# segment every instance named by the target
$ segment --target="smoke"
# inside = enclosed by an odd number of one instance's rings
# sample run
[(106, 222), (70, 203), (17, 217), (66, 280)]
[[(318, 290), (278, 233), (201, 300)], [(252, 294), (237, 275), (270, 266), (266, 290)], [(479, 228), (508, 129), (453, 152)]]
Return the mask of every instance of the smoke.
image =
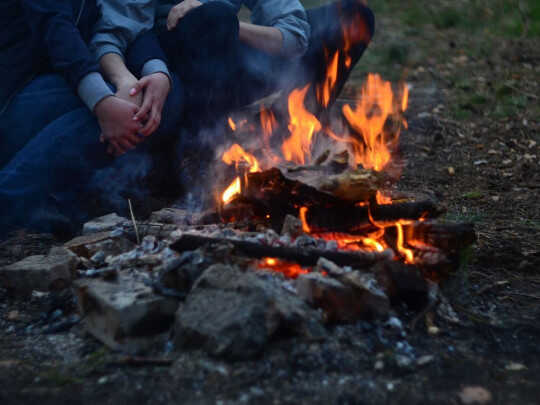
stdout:
[(139, 206), (144, 205), (150, 194), (150, 190), (146, 181), (153, 166), (153, 160), (151, 155), (146, 151), (141, 151), (135, 150), (116, 159), (112, 165), (103, 169), (96, 171), (91, 180), (89, 188), (91, 194), (99, 197), (100, 212), (113, 211), (126, 216), (128, 212), (128, 206), (127, 199), (131, 199), (135, 201), (135, 205)]

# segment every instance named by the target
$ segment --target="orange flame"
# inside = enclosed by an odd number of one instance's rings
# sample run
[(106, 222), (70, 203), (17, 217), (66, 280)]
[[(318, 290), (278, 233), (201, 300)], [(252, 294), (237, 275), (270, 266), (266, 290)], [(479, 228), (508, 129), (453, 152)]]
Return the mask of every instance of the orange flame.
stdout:
[(237, 177), (223, 193), (222, 196), (222, 200), (224, 204), (227, 204), (232, 201), (235, 196), (241, 193), (241, 182), (239, 177)]
[(229, 127), (230, 127), (232, 131), (236, 131), (237, 128), (235, 123), (231, 117), (229, 117), (228, 120)]
[(396, 140), (396, 134), (386, 134), (384, 130), (385, 123), (390, 115), (394, 113), (394, 109), (393, 95), (390, 83), (381, 79), (379, 75), (373, 74), (369, 74), (365, 85), (361, 91), (361, 97), (354, 110), (348, 105), (343, 106), (343, 114), (353, 129), (362, 136), (362, 142), (352, 142), (354, 152), (355, 164), (360, 164), (365, 168), (380, 171), (387, 165), (391, 157), (391, 152), (389, 148), (389, 143)]
[(302, 224), (302, 229), (305, 233), (309, 233), (311, 232), (311, 228), (309, 226), (307, 222), (306, 216), (308, 209), (307, 207), (301, 207), (299, 213)]
[(412, 249), (408, 249), (403, 246), (404, 242), (402, 223), (396, 223), (397, 233), (397, 247), (398, 251), (404, 255), (406, 263), (414, 263), (414, 257)]
[(404, 85), (403, 88), (402, 102), (401, 107), (401, 111), (403, 112), (407, 110), (408, 104), (409, 93), (409, 89), (407, 85)]
[(298, 164), (304, 164), (311, 159), (311, 142), (315, 131), (320, 131), (322, 127), (320, 123), (314, 115), (307, 111), (304, 105), (304, 100), (310, 85), (306, 85), (302, 90), (296, 89), (292, 91), (289, 97), (288, 103), (290, 118), (289, 130), (291, 134), (289, 138), (285, 140), (282, 146), (282, 153), (286, 160), (294, 162)]
[(337, 82), (338, 74), (339, 51), (336, 51), (332, 59), (329, 63), (327, 67), (325, 81), (317, 89), (317, 97), (322, 106), (328, 107), (332, 93)]
[(273, 151), (270, 144), (270, 139), (274, 132), (277, 126), (277, 122), (274, 113), (270, 110), (261, 105), (260, 114), (260, 121), (263, 134), (263, 142), (264, 152), (267, 158), (274, 163), (278, 163), (280, 159)]
[[(247, 152), (238, 144), (234, 144), (223, 154), (222, 159), (226, 164), (231, 165), (234, 163), (237, 169), (240, 162), (246, 162), (249, 166), (249, 172), (256, 172), (260, 171), (259, 163), (255, 157)], [(232, 201), (235, 196), (241, 193), (241, 182), (238, 176), (223, 193), (222, 198), (223, 203), (227, 204)]]
[(234, 144), (223, 154), (222, 159), (226, 164), (231, 165), (234, 163), (238, 169), (238, 163), (242, 161), (246, 162), (249, 166), (251, 172), (255, 172), (260, 171), (259, 163), (255, 157), (247, 152), (238, 144)]

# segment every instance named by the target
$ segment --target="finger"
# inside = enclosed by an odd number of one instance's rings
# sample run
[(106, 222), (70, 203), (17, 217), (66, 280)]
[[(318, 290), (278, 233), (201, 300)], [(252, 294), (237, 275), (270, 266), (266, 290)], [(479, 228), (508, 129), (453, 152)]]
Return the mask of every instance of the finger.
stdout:
[(115, 140), (110, 140), (109, 143), (109, 148), (111, 152), (110, 153), (115, 156), (119, 156), (125, 153), (126, 152), (122, 146), (118, 144)]
[(178, 7), (174, 7), (169, 13), (167, 19), (167, 29), (170, 31), (176, 27), (180, 18), (179, 13)]
[(161, 115), (159, 110), (155, 105), (152, 109), (152, 112), (149, 119), (144, 127), (140, 131), (143, 135), (148, 136), (155, 132), (158, 128), (160, 124), (161, 119)]
[(142, 137), (138, 134), (128, 134), (130, 135), (126, 135), (123, 139), (127, 140), (129, 142), (133, 145), (137, 145), (139, 143), (143, 140), (144, 140), (144, 137)]
[(147, 77), (144, 77), (139, 80), (136, 83), (130, 90), (129, 92), (130, 96), (134, 96), (141, 92), (144, 88), (148, 85), (149, 81)]
[(143, 99), (143, 103), (138, 112), (134, 115), (133, 119), (136, 121), (142, 121), (145, 116), (147, 116), (147, 115), (150, 110), (152, 106), (153, 100), (153, 98), (151, 94), (147, 94)]
[(119, 138), (117, 141), (117, 142), (122, 148), (125, 152), (135, 148), (136, 147), (136, 143), (133, 143), (129, 140), (125, 138)]

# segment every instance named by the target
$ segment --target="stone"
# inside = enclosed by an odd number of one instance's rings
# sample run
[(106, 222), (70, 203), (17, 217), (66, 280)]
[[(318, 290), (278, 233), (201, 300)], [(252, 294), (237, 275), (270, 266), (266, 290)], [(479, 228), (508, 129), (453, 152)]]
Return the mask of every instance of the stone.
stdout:
[(344, 274), (344, 275), (338, 279), (344, 284), (352, 287), (355, 292), (358, 302), (362, 303), (363, 311), (363, 316), (365, 319), (378, 318), (387, 318), (390, 310), (390, 302), (387, 296), (380, 286), (377, 280), (373, 274), (355, 270)]
[(104, 259), (109, 256), (115, 256), (131, 250), (136, 246), (129, 240), (121, 236), (112, 237), (110, 232), (101, 232), (99, 233), (94, 233), (77, 237), (65, 243), (64, 246), (70, 250), (78, 256), (89, 259), (101, 251)]
[(386, 297), (379, 291), (372, 289), (364, 288), (361, 289), (356, 286), (348, 285), (330, 277), (326, 277), (319, 273), (309, 273), (298, 277), (296, 284), (298, 295), (308, 303), (323, 310), (326, 316), (327, 322), (354, 322), (363, 319), (379, 318), (387, 315), (389, 307)]
[(178, 292), (185, 293), (189, 292), (193, 284), (204, 271), (213, 264), (207, 255), (204, 254), (199, 250), (183, 252), (181, 256), (167, 260), (161, 265), (155, 268), (154, 272), (158, 274), (158, 279), (163, 287), (174, 290)]
[(285, 218), (283, 224), (281, 232), (282, 235), (290, 235), (292, 238), (296, 238), (304, 233), (301, 220), (294, 216), (288, 214)]
[(150, 222), (168, 224), (185, 225), (189, 225), (191, 221), (191, 214), (188, 210), (173, 208), (163, 208), (162, 210), (156, 211), (152, 213), (149, 220)]
[(326, 333), (321, 323), (321, 315), (311, 308), (298, 297), (282, 288), (279, 280), (271, 276), (264, 277), (251, 272), (244, 273), (234, 267), (221, 264), (216, 264), (207, 269), (194, 285), (184, 304), (178, 309), (175, 322), (175, 342), (181, 347), (195, 347), (202, 348), (212, 355), (226, 357), (232, 359), (244, 359), (253, 357), (260, 353), (277, 332), (285, 332), (302, 335), (314, 339), (323, 339)]
[(99, 279), (82, 279), (74, 282), (74, 291), (77, 296), (79, 309), (87, 331), (112, 349), (130, 353), (139, 353), (153, 344), (152, 337), (167, 331), (170, 327), (174, 319), (174, 315), (178, 307), (178, 301), (171, 298), (156, 295), (149, 286), (144, 283), (142, 277), (135, 272), (121, 272), (114, 281), (107, 281)]
[(110, 214), (96, 218), (84, 224), (83, 227), (82, 234), (85, 235), (95, 234), (96, 233), (109, 232), (119, 227), (129, 224), (131, 222), (127, 218), (121, 217), (114, 213)]
[(67, 249), (59, 247), (52, 247), (48, 255), (38, 255), (30, 256), (20, 261), (4, 267), (0, 269), (0, 278), (1, 284), (14, 293), (24, 295), (30, 295), (33, 290), (46, 291), (50, 290), (55, 291), (69, 287), (74, 276), (79, 261), (77, 257)]
[(315, 265), (314, 271), (322, 273), (326, 273), (332, 277), (338, 278), (346, 274), (346, 270), (341, 267), (337, 265), (333, 262), (323, 257), (320, 257), (317, 262), (316, 267)]

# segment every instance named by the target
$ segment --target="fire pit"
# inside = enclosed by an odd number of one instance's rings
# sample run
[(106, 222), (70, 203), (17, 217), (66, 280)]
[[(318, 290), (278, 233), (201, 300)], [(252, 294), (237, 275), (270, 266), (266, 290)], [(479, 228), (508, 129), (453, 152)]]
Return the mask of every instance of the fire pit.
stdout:
[[(460, 255), (476, 240), (473, 225), (436, 221), (445, 209), (433, 200), (417, 198), (420, 193), (401, 193), (396, 186), (403, 165), (398, 153), (399, 132), (407, 126), (403, 114), (407, 106), (408, 88), (403, 86), (394, 94), (391, 84), (371, 74), (353, 106), (345, 104), (338, 116), (324, 111), (320, 120), (306, 109), (308, 87), (292, 91), (288, 98), (288, 114), (280, 113), (271, 108), (261, 107), (256, 116), (230, 117), (228, 122), (232, 143), (220, 153), (215, 169), (215, 198), (213, 206), (199, 214), (172, 208), (155, 213), (149, 222), (143, 223), (116, 218), (107, 226), (108, 218), (85, 225), (88, 234), (65, 245), (81, 257), (85, 267), (75, 285), (80, 309), (90, 332), (113, 348), (136, 352), (158, 339), (166, 340), (171, 325), (176, 346), (202, 348), (214, 355), (243, 359), (259, 353), (277, 336), (299, 335), (309, 339), (324, 339), (326, 332), (324, 325), (370, 319), (388, 319), (398, 306), (405, 305), (417, 311), (431, 309), (445, 301), (436, 286), (460, 265)], [(331, 87), (312, 90), (316, 103), (323, 106), (332, 89), (331, 79), (323, 85)], [(136, 240), (146, 234), (138, 247), (116, 250), (123, 239)], [(285, 116), (289, 117), (285, 125), (280, 117)]]

